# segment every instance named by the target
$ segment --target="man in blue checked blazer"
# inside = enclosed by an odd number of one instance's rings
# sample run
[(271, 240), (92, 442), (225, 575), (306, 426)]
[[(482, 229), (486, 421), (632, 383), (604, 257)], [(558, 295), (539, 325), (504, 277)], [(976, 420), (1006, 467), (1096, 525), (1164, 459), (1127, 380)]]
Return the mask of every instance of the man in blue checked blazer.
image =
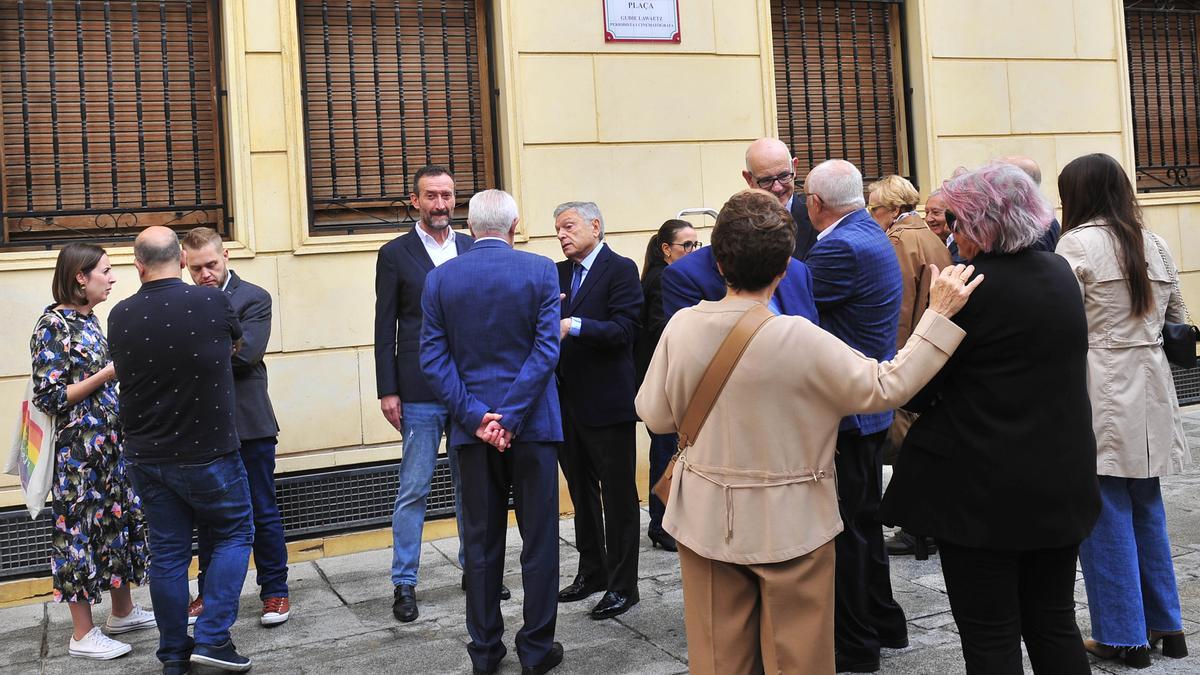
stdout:
[[(818, 235), (805, 260), (813, 278), (813, 291), (822, 327), (868, 357), (882, 361), (892, 358), (896, 351), (897, 327), (902, 293), (902, 278), (895, 252), (883, 231), (864, 208), (862, 175), (855, 166), (843, 160), (830, 160), (814, 167), (804, 182), (806, 207)], [(892, 420), (892, 412), (852, 416), (843, 419), (838, 431), (836, 463), (839, 503), (845, 530), (836, 538), (835, 611), (835, 641), (838, 671), (871, 672), (878, 669), (880, 646), (896, 648), (908, 646), (905, 614), (892, 597), (888, 564), (880, 523), (875, 519), (882, 493), (882, 444)]]
[(560, 299), (556, 268), (550, 259), (511, 248), (518, 218), (513, 197), (497, 189), (477, 193), (470, 201), (468, 223), (477, 240), (469, 250), (429, 272), (420, 301), (424, 318), (420, 335), (419, 364), (434, 394), (450, 413), (449, 443), (459, 456), (463, 512), (469, 653), (476, 673), (494, 673), (505, 654), (500, 599), (510, 487), (522, 538), (523, 625), (514, 639), (524, 673), (544, 673), (562, 661), (562, 646), (554, 640), (559, 574), (557, 445), (563, 440), (558, 394), (553, 377), (559, 354)]

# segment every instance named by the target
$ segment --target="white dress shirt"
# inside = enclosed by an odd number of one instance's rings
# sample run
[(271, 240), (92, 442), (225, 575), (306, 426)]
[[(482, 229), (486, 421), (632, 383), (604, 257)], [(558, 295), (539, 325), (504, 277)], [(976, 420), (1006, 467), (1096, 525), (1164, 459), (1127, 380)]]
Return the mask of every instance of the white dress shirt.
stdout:
[(834, 230), (845, 218), (858, 211), (856, 210), (844, 215), (824, 230), (819, 232), (817, 236), (818, 241), (822, 239)]
[(455, 240), (455, 233), (452, 228), (447, 227), (447, 235), (444, 241), (439, 244), (434, 237), (426, 232), (419, 223), (414, 229), (422, 242), (435, 267), (439, 266), (457, 256), (457, 251)]

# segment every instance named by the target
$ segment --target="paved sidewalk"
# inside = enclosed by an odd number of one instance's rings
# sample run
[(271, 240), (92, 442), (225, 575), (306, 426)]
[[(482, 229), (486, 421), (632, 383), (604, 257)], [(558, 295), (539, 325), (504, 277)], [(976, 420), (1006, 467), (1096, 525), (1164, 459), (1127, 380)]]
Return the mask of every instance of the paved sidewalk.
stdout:
[[(269, 630), (258, 625), (259, 604), (252, 571), (243, 592), (242, 610), (234, 630), (235, 645), (254, 660), (254, 673), (470, 673), (456, 540), (444, 539), (423, 545), (419, 598), (421, 617), (411, 624), (400, 624), (391, 616), (390, 551), (375, 551), (292, 565), (290, 575), (293, 619)], [(596, 623), (585, 614), (596, 599), (559, 606), (558, 637), (566, 649), (565, 661), (555, 674), (687, 673), (686, 649), (677, 561), (673, 554), (647, 548), (644, 536), (641, 554), (641, 604), (617, 619)], [(44, 603), (0, 610), (0, 673), (128, 674), (161, 672), (155, 654), (157, 631), (142, 631), (121, 636), (135, 646), (131, 655), (109, 662), (88, 662), (66, 656), (71, 623), (66, 606)], [(885, 650), (881, 673), (961, 673), (964, 667), (936, 556), (921, 563), (910, 557), (891, 559), (895, 597), (908, 613), (911, 647), (903, 650)], [(1200, 530), (1200, 462), (1188, 474), (1163, 481), (1187, 633), (1195, 656), (1177, 661), (1156, 656), (1148, 673), (1200, 673)], [(514, 527), (510, 532), (505, 578), (515, 597), (502, 603), (509, 651), (500, 672), (520, 673), (511, 637), (520, 625), (519, 537)], [(561, 522), (561, 554), (564, 580), (573, 576), (577, 559), (572, 520)], [(1190, 410), (1184, 420), (1195, 457), (1200, 458), (1200, 410)], [(1080, 577), (1076, 594), (1081, 631), (1088, 635), (1086, 597)], [(1126, 668), (1107, 662), (1095, 662), (1093, 672), (1127, 672)], [(148, 590), (136, 589), (134, 598), (149, 607)], [(107, 603), (96, 610), (98, 624), (107, 617)], [(197, 668), (196, 673), (218, 672)]]

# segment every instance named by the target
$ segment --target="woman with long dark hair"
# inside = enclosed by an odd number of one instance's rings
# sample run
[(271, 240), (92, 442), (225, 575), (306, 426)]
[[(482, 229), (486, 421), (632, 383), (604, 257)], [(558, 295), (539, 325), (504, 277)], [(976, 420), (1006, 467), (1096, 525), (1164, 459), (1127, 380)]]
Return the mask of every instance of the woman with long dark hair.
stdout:
[(154, 615), (132, 603), (129, 584), (146, 583), (149, 551), (141, 502), (132, 489), (122, 454), (123, 434), (119, 419), (114, 365), (93, 307), (106, 300), (116, 279), (104, 249), (87, 243), (70, 243), (59, 251), (52, 282), (53, 304), (46, 308), (36, 325), (30, 343), (34, 384), (32, 405), (55, 417), (55, 469), (51, 492), (53, 527), (51, 542), (51, 565), (55, 601), (69, 603), (74, 630), (69, 645), (70, 656), (107, 660), (130, 652), (131, 645), (112, 639), (93, 623), (91, 605), (101, 603), (102, 592), (109, 591), (114, 606), (106, 624), (109, 635), (156, 626)]
[[(642, 306), (641, 327), (634, 349), (637, 380), (640, 386), (666, 323), (662, 300), (662, 274), (668, 265), (697, 249), (700, 245), (695, 229), (689, 222), (679, 219), (670, 219), (663, 223), (647, 244), (642, 273), (642, 286), (644, 301)], [(662, 474), (675, 450), (677, 443), (675, 434), (657, 434), (650, 432), (650, 451), (649, 484), (654, 485)], [(650, 521), (647, 534), (654, 547), (661, 547), (669, 551), (676, 551), (675, 541), (661, 526), (665, 506), (652, 493), (649, 498)]]
[(1072, 265), (1083, 295), (1089, 330), (1088, 382), (1097, 448), (1097, 468), (1102, 501), (1101, 516), (1079, 551), (1088, 599), (1093, 639), (1085, 640), (1086, 650), (1103, 659), (1119, 659), (1136, 668), (1150, 665), (1150, 648), (1161, 640), (1164, 655), (1180, 658), (1187, 653), (1159, 478), (1180, 473), (1190, 460), (1170, 368), (1159, 341), (1164, 321), (1182, 322), (1187, 315), (1178, 288), (1178, 271), (1162, 239), (1144, 227), (1133, 189), (1121, 164), (1106, 154), (1092, 154), (1075, 159), (1062, 170), (1058, 182), (1063, 208), (1063, 234), (1056, 251)]

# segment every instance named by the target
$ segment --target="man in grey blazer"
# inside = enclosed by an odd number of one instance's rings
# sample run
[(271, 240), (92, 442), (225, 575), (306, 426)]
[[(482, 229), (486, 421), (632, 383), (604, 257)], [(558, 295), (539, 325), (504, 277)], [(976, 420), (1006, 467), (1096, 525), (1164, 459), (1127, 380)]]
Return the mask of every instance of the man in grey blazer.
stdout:
[[(231, 358), (234, 381), (236, 426), (240, 442), (239, 452), (248, 478), (254, 525), (253, 553), (263, 607), (259, 622), (266, 627), (286, 622), (291, 614), (287, 580), (288, 557), (282, 522), (276, 501), (274, 475), (278, 426), (268, 393), (267, 369), (263, 360), (270, 335), (272, 299), (267, 291), (242, 279), (228, 267), (228, 253), (219, 234), (207, 226), (190, 230), (181, 242), (186, 266), (195, 285), (221, 289), (229, 298), (244, 331), (240, 346)], [(203, 610), (204, 577), (212, 551), (212, 542), (201, 528), (199, 539), (199, 595), (189, 606), (189, 623), (193, 623)]]

